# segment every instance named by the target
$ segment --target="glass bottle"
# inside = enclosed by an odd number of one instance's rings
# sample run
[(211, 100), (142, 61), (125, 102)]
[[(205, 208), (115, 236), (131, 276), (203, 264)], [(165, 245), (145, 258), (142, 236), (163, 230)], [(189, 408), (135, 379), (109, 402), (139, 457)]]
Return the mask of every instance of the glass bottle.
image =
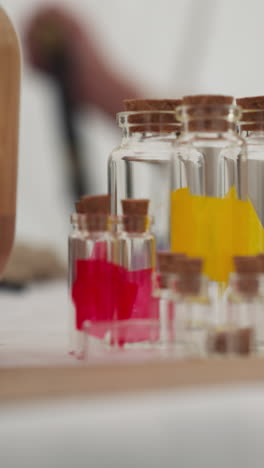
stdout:
[(212, 307), (208, 292), (208, 282), (206, 277), (201, 274), (202, 264), (202, 259), (198, 258), (183, 258), (179, 260), (179, 273), (170, 279), (170, 286), (174, 308), (173, 313), (173, 337), (175, 353), (177, 358), (198, 357), (204, 357), (208, 356), (208, 343), (210, 324), (212, 317)]
[(185, 252), (189, 255), (202, 257), (205, 261), (204, 270), (211, 281), (225, 284), (232, 269), (232, 254), (250, 254), (251, 245), (249, 241), (249, 214), (250, 208), (247, 201), (247, 167), (246, 146), (244, 140), (236, 133), (236, 124), (241, 114), (240, 109), (232, 104), (233, 98), (229, 96), (202, 95), (183, 97), (183, 106), (179, 107), (176, 112), (178, 118), (183, 124), (182, 133), (176, 142), (172, 161), (171, 226), (171, 249), (176, 252)]
[[(226, 346), (226, 352), (231, 354), (246, 355), (256, 352), (257, 348), (256, 336), (258, 316), (259, 314), (261, 305), (259, 291), (259, 275), (254, 273), (231, 273), (229, 282), (230, 290), (227, 299), (227, 303)], [(219, 345), (219, 335), (215, 343)]]
[(158, 264), (158, 270), (155, 271), (153, 275), (153, 294), (155, 311), (160, 324), (160, 340), (161, 346), (165, 348), (170, 347), (172, 336), (172, 319), (173, 313), (171, 283), (173, 275), (179, 273), (179, 268), (180, 264), (179, 260), (186, 256), (183, 254), (177, 254), (170, 252), (159, 252), (157, 256)]
[(254, 256), (237, 256), (232, 260), (234, 261), (235, 273), (230, 274), (228, 287), (225, 293), (221, 318), (214, 326), (212, 330), (212, 340), (210, 340), (210, 346), (211, 350), (214, 354), (225, 355), (247, 355), (258, 350), (261, 332), (258, 338), (258, 326), (262, 313), (261, 299), (260, 266), (258, 257)]
[(94, 325), (89, 329), (95, 339), (103, 339), (108, 330), (96, 325), (105, 322), (109, 323), (115, 319), (116, 315), (116, 309), (118, 278), (117, 255), (117, 243), (116, 236), (113, 232), (112, 224), (112, 220), (109, 215), (101, 214), (87, 214), (85, 217), (85, 229), (82, 234), (82, 257), (76, 260), (76, 278), (73, 286), (72, 295), (75, 306), (75, 353), (77, 357), (82, 357), (84, 344), (83, 327), (84, 323), (88, 321)]
[[(237, 99), (237, 103), (242, 107), (243, 111), (241, 120), (239, 124), (240, 135), (245, 139), (247, 145), (248, 165), (248, 194), (257, 216), (262, 226), (264, 226), (264, 96), (258, 96), (256, 97), (249, 97)], [(256, 253), (264, 251), (264, 241), (263, 230), (259, 229), (259, 236), (256, 240)]]
[(172, 145), (179, 134), (181, 125), (175, 118), (175, 108), (182, 102), (179, 100), (133, 100), (125, 102), (126, 112), (122, 112), (117, 115), (118, 124), (122, 131), (121, 145), (114, 149), (109, 158), (108, 167), (108, 185), (111, 196), (111, 214), (116, 215), (122, 215), (121, 200), (129, 198), (146, 198), (150, 200), (149, 214), (154, 217), (155, 221), (153, 232), (156, 237), (158, 250), (168, 250), (170, 241), (170, 227), (169, 223), (170, 213), (170, 206), (169, 189), (171, 173), (170, 169)]
[(142, 322), (142, 327), (138, 329), (137, 333), (123, 337), (123, 341), (122, 345), (130, 346), (144, 343), (149, 344), (149, 327), (145, 324), (155, 318), (154, 316), (152, 300), (152, 277), (155, 266), (156, 248), (155, 238), (152, 232), (152, 218), (147, 215), (147, 210), (148, 200), (123, 200), (123, 209), (126, 214), (122, 218), (122, 227), (117, 237), (118, 247), (118, 262), (121, 273), (119, 279), (120, 294), (118, 294), (117, 321), (127, 320), (132, 326), (133, 321)]

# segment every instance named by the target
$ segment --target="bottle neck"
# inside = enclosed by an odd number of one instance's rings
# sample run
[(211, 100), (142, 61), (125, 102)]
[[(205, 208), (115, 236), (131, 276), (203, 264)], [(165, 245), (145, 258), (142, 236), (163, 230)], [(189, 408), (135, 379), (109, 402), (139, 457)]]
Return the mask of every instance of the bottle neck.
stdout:
[(181, 123), (176, 118), (174, 111), (161, 111), (157, 110), (155, 111), (146, 111), (124, 112), (119, 113), (117, 116), (118, 123), (123, 133), (123, 138), (126, 142), (128, 140), (140, 142), (148, 140), (163, 138), (168, 139), (175, 138), (181, 132)]
[(128, 126), (122, 128), (122, 143), (141, 143), (149, 141), (149, 142), (162, 140), (163, 141), (167, 141), (174, 140), (180, 135), (181, 131), (181, 125), (175, 125), (170, 131), (166, 131), (161, 129), (152, 130), (136, 129), (136, 131), (132, 128)]
[(204, 134), (208, 136), (212, 137), (216, 135), (229, 133), (233, 134), (237, 134), (237, 128), (236, 123), (220, 119), (200, 119), (198, 120), (187, 120), (183, 122), (182, 133), (187, 133)]
[(237, 130), (237, 123), (241, 115), (241, 113), (237, 106), (212, 104), (204, 105), (193, 105), (181, 106), (177, 108), (176, 113), (177, 119), (183, 123), (183, 133), (194, 133), (211, 135), (212, 134), (221, 134), (230, 133), (235, 134)]

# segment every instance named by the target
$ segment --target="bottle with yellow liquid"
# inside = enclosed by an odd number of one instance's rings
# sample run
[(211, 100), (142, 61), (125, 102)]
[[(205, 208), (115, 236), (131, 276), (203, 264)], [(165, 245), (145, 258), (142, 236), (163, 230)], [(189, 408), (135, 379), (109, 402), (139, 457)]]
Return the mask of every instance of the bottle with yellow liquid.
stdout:
[(183, 97), (183, 106), (177, 108), (176, 115), (183, 124), (182, 134), (176, 142), (172, 162), (171, 221), (171, 247), (174, 252), (183, 252), (191, 256), (198, 256), (204, 258), (204, 271), (212, 282), (223, 285), (227, 283), (229, 274), (233, 269), (232, 257), (236, 255), (253, 255), (261, 251), (263, 239), (262, 228), (254, 208), (248, 198), (247, 183), (247, 162), (246, 145), (244, 139), (236, 133), (237, 123), (241, 115), (241, 109), (233, 104), (233, 98), (229, 96), (207, 95), (199, 95)]

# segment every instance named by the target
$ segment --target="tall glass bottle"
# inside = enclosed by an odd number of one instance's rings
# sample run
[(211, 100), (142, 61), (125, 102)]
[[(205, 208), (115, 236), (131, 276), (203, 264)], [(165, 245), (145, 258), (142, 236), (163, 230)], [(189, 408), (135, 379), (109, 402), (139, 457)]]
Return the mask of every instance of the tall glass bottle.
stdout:
[[(249, 198), (254, 208), (257, 217), (260, 222), (262, 228), (264, 225), (264, 96), (259, 96), (255, 97), (249, 97), (237, 99), (237, 103), (242, 107), (243, 111), (241, 120), (239, 124), (240, 134), (245, 140), (247, 145), (248, 163), (248, 192)], [(259, 238), (257, 239), (256, 252), (264, 252), (264, 238), (263, 231), (261, 228)]]
[(126, 112), (119, 113), (117, 117), (118, 123), (122, 131), (122, 139), (119, 147), (115, 148), (109, 157), (108, 170), (108, 185), (111, 196), (111, 214), (116, 215), (122, 215), (121, 200), (129, 198), (145, 198), (150, 200), (149, 214), (155, 218), (155, 224), (153, 231), (156, 237), (158, 250), (168, 250), (170, 240), (170, 228), (169, 224), (170, 210), (169, 188), (171, 173), (170, 169), (172, 146), (180, 131), (180, 124), (175, 118), (174, 109), (182, 102), (179, 100), (130, 100), (125, 102)]
[(233, 98), (229, 96), (200, 95), (183, 97), (183, 106), (178, 108), (176, 112), (177, 116), (183, 123), (182, 133), (176, 142), (172, 162), (171, 225), (171, 247), (174, 252), (185, 252), (189, 255), (202, 257), (205, 261), (204, 270), (210, 280), (218, 282), (227, 282), (229, 273), (232, 269), (232, 255), (239, 254), (249, 254), (253, 246), (249, 241), (249, 225), (250, 209), (247, 199), (247, 167), (246, 146), (244, 140), (236, 133), (236, 125), (241, 113), (239, 109), (232, 104)]

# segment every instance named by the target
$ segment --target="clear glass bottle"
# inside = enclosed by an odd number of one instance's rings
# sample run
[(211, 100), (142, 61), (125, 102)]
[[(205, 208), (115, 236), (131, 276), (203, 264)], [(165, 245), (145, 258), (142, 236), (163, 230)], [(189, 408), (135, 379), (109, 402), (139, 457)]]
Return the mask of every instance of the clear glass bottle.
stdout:
[(173, 313), (173, 345), (177, 358), (199, 357), (201, 358), (208, 356), (208, 344), (210, 325), (212, 318), (212, 306), (208, 291), (208, 280), (201, 272), (202, 260), (197, 258), (183, 258), (181, 261), (181, 272), (170, 279), (170, 286), (174, 308)]
[(256, 352), (258, 347), (257, 342), (257, 326), (259, 315), (261, 311), (261, 302), (259, 276), (257, 273), (232, 273), (230, 276), (228, 292), (225, 304), (225, 320), (219, 329), (215, 331), (211, 349), (215, 353), (221, 355), (248, 355)]
[(75, 319), (74, 323), (75, 337), (75, 353), (78, 357), (82, 357), (84, 343), (83, 338), (83, 326), (84, 322), (89, 321), (95, 324), (93, 330), (94, 338), (103, 339), (96, 327), (96, 323), (111, 321), (115, 319), (116, 311), (116, 301), (118, 276), (117, 265), (117, 243), (116, 236), (113, 232), (113, 223), (116, 220), (105, 214), (89, 214), (84, 215), (85, 221), (82, 220), (83, 229), (81, 235), (81, 249), (78, 250), (78, 256), (75, 260), (76, 267), (75, 274), (75, 281), (73, 285), (72, 294), (73, 300), (75, 307)]
[(157, 254), (158, 266), (158, 270), (155, 271), (153, 275), (153, 304), (155, 312), (160, 324), (160, 345), (165, 349), (170, 347), (172, 339), (172, 328), (173, 310), (171, 284), (173, 275), (179, 273), (179, 268), (180, 264), (179, 260), (186, 256), (183, 254), (175, 254), (171, 252), (161, 252)]
[[(248, 194), (256, 212), (258, 218), (262, 226), (264, 226), (264, 96), (259, 96), (255, 97), (249, 97), (237, 99), (237, 103), (242, 107), (243, 111), (241, 120), (239, 124), (240, 135), (245, 139), (247, 145), (248, 163)], [(256, 240), (256, 252), (264, 252), (264, 237), (260, 229), (259, 236)]]
[(121, 200), (129, 198), (146, 198), (150, 200), (150, 208), (149, 213), (155, 220), (153, 231), (156, 237), (158, 250), (168, 250), (170, 241), (170, 204), (169, 189), (171, 174), (171, 155), (173, 143), (179, 134), (181, 125), (175, 118), (174, 110), (181, 100), (163, 101), (154, 100), (150, 101), (140, 101), (133, 100), (128, 108), (137, 110), (119, 113), (117, 117), (119, 126), (122, 130), (122, 139), (119, 147), (115, 148), (109, 157), (108, 168), (108, 185), (111, 196), (111, 214), (116, 215), (122, 215)]
[(244, 140), (236, 133), (236, 124), (241, 114), (240, 109), (232, 104), (233, 98), (229, 96), (200, 95), (183, 97), (183, 106), (179, 107), (176, 112), (177, 117), (183, 124), (182, 133), (176, 142), (172, 161), (171, 226), (171, 250), (177, 252), (185, 252), (189, 255), (202, 257), (205, 261), (204, 270), (210, 280), (220, 283), (227, 282), (229, 273), (232, 269), (232, 254), (250, 254), (249, 236), (242, 234), (248, 231), (247, 176), (247, 167), (246, 146)]

